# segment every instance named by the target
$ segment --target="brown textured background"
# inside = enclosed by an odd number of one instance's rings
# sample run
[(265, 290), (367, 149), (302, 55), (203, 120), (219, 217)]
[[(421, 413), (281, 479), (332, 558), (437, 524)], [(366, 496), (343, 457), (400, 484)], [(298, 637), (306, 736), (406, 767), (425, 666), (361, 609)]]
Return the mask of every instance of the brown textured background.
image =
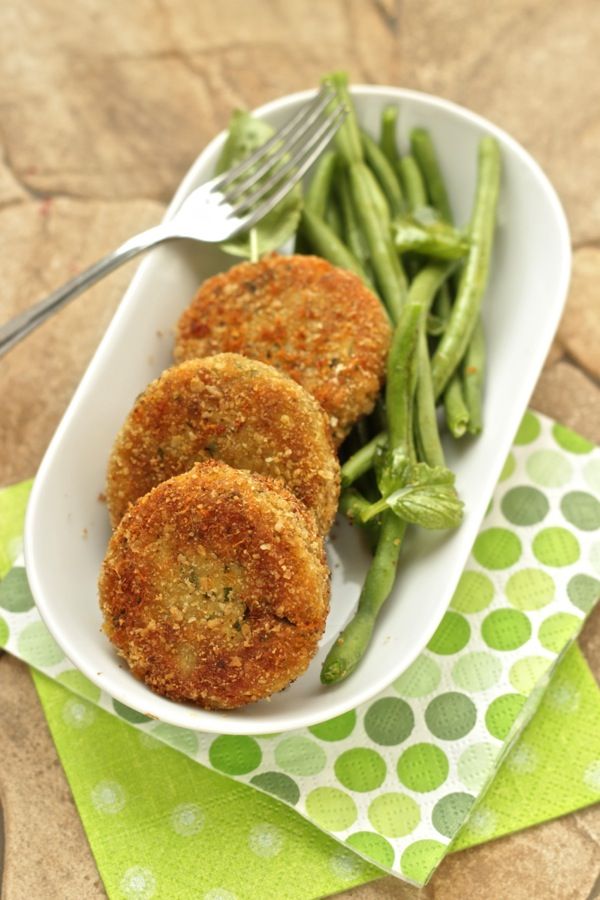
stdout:
[[(600, 104), (600, 4), (595, 0), (403, 0), (218, 0), (137, 0), (133, 4), (114, 0), (2, 0), (0, 18), (0, 322), (31, 303), (134, 232), (156, 222), (181, 177), (205, 143), (225, 125), (232, 106), (254, 106), (284, 93), (313, 86), (324, 71), (345, 67), (354, 81), (395, 84), (433, 92), (471, 107), (509, 131), (535, 155), (557, 187), (569, 216), (575, 251), (573, 282), (564, 319), (532, 400), (532, 406), (563, 421), (594, 441), (600, 441)], [(6, 861), (2, 896), (8, 900), (92, 900), (105, 895), (28, 674), (20, 662), (0, 657), (0, 793), (6, 832)], [(364, 900), (586, 900), (600, 896), (600, 806), (448, 858), (428, 886), (420, 892), (388, 878), (339, 896)], [(117, 272), (76, 301), (0, 362), (0, 485), (31, 476), (131, 276), (131, 266)], [(581, 644), (596, 673), (600, 671), (599, 615), (588, 624)]]

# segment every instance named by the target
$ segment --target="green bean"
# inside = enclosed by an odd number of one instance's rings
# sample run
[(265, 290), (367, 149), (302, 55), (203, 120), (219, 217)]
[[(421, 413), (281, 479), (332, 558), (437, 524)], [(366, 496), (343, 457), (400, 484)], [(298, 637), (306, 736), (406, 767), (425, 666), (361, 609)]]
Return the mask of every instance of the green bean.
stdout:
[(343, 227), (340, 209), (336, 202), (329, 202), (326, 209), (325, 216), (325, 222), (336, 235), (343, 244)]
[(393, 322), (397, 322), (405, 299), (406, 289), (406, 282), (396, 254), (386, 231), (382, 226), (373, 202), (369, 184), (369, 169), (363, 164), (357, 163), (349, 167), (350, 185), (354, 206), (365, 234), (369, 249), (372, 266), (381, 295)]
[(335, 265), (355, 273), (369, 286), (369, 282), (365, 273), (360, 264), (337, 236), (327, 223), (305, 208), (302, 213), (301, 224), (302, 233), (316, 253)]
[(391, 165), (395, 166), (399, 159), (399, 155), (397, 147), (396, 133), (397, 129), (398, 109), (397, 105), (390, 105), (384, 109), (381, 118), (381, 125), (379, 146)]
[(354, 488), (346, 488), (340, 492), (339, 510), (349, 518), (360, 524), (361, 513), (369, 507), (369, 502), (361, 495), (359, 491)]
[(407, 154), (399, 162), (399, 169), (405, 196), (406, 196), (409, 210), (413, 211), (427, 205), (427, 194), (425, 184), (420, 170), (413, 156)]
[(340, 682), (352, 674), (366, 651), (371, 638), (378, 613), (393, 588), (402, 541), (407, 525), (392, 512), (388, 511), (383, 515), (380, 534), (375, 553), (362, 588), (356, 613), (343, 630), (329, 651), (322, 667), (321, 676), (322, 683), (329, 684)]
[(454, 375), (449, 381), (444, 392), (444, 404), (446, 423), (451, 434), (457, 439), (462, 437), (466, 433), (469, 423), (469, 411), (466, 405), (462, 387), (461, 381), (458, 375)]
[(353, 206), (347, 172), (341, 172), (336, 180), (336, 189), (342, 213), (343, 231), (344, 240), (350, 250), (367, 272), (368, 266), (368, 249), (364, 235), (358, 224), (356, 213)]
[(445, 465), (444, 455), (439, 435), (428, 348), (425, 328), (422, 327), (419, 334), (418, 355), (418, 377), (416, 399), (416, 423), (415, 434), (420, 453), (420, 458), (431, 467)]
[(391, 222), (390, 210), (387, 201), (379, 183), (371, 169), (365, 165), (364, 168), (364, 178), (368, 187), (370, 197), (381, 226), (387, 231), (390, 228)]
[(421, 270), (412, 282), (408, 291), (407, 302), (419, 305), (423, 313), (423, 320), (432, 304), (436, 294), (444, 284), (455, 267), (455, 262), (433, 262)]
[[(468, 425), (469, 419), (469, 413), (465, 401), (462, 383), (458, 373), (454, 373), (450, 379), (444, 391), (443, 398), (446, 422), (449, 430), (456, 439), (463, 436)], [(451, 303), (448, 285), (444, 284), (440, 290), (436, 302), (436, 307), (438, 314), (445, 324), (442, 333), (444, 332), (451, 313)]]
[(344, 103), (348, 111), (346, 117), (336, 133), (334, 141), (339, 154), (343, 161), (347, 165), (364, 160), (360, 132), (352, 100), (348, 90), (348, 80), (345, 72), (335, 72), (323, 79), (323, 83), (331, 85), (336, 91), (338, 99)]
[(447, 322), (435, 313), (429, 313), (427, 317), (426, 331), (428, 336), (438, 337), (444, 332)]
[[(379, 540), (360, 595), (356, 612), (330, 649), (322, 667), (321, 681), (326, 684), (336, 683), (348, 677), (355, 669), (369, 645), (378, 613), (391, 592), (394, 584), (401, 545), (407, 525), (390, 510), (383, 512)], [(416, 347), (421, 316), (421, 305), (411, 303), (404, 307), (395, 330), (388, 361), (388, 378), (386, 391), (391, 447), (403, 449), (410, 457), (414, 456), (412, 433), (412, 413), (416, 376)]]
[(399, 253), (414, 252), (440, 259), (455, 260), (465, 257), (469, 250), (469, 241), (461, 232), (446, 223), (441, 222), (426, 226), (412, 219), (401, 218), (395, 220), (392, 224), (392, 234), (395, 248)]
[(387, 363), (386, 402), (389, 443), (391, 449), (402, 448), (409, 458), (414, 458), (413, 437), (413, 410), (417, 376), (416, 350), (422, 311), (421, 304), (412, 302), (405, 305), (395, 329)]
[(435, 396), (440, 395), (465, 353), (477, 322), (482, 297), (487, 283), (495, 225), (496, 210), (500, 180), (500, 155), (498, 143), (494, 138), (486, 136), (480, 141), (477, 190), (470, 231), (471, 248), (460, 277), (457, 295), (446, 330), (439, 343), (432, 360), (432, 371)]
[(376, 452), (378, 448), (384, 446), (387, 440), (386, 434), (382, 432), (378, 434), (345, 461), (341, 469), (342, 487), (347, 487), (351, 485), (362, 475), (370, 470), (373, 466)]
[(482, 380), (485, 356), (485, 339), (481, 319), (479, 319), (475, 327), (473, 334), (463, 361), (463, 379), (465, 399), (469, 414), (468, 432), (473, 435), (481, 433), (482, 428)]
[(366, 132), (361, 131), (364, 155), (368, 164), (375, 175), (383, 191), (393, 215), (401, 215), (405, 208), (405, 201), (399, 181), (393, 168), (385, 155), (375, 141)]
[(397, 283), (403, 287), (407, 287), (407, 281), (401, 260), (394, 249), (390, 231), (391, 225), (390, 210), (386, 199), (382, 189), (374, 174), (368, 166), (364, 166), (364, 170), (365, 178), (379, 222), (380, 230), (384, 233), (386, 244), (388, 245), (387, 252), (393, 276)]
[(419, 329), (418, 356), (418, 374), (416, 404), (416, 416), (415, 431), (418, 445), (424, 460), (430, 466), (444, 466), (444, 457), (438, 430), (426, 333), (427, 315), (436, 293), (445, 282), (454, 267), (447, 263), (443, 265), (438, 263), (427, 266), (414, 279), (408, 292), (408, 303), (419, 303), (421, 310)]
[(410, 137), (411, 150), (423, 176), (431, 204), (437, 209), (448, 224), (453, 221), (452, 213), (444, 181), (438, 161), (434, 145), (428, 131), (422, 128), (417, 128), (412, 130)]
[(324, 218), (331, 190), (333, 178), (337, 163), (337, 154), (332, 151), (326, 151), (320, 158), (316, 166), (304, 199), (304, 208), (318, 216)]
[(370, 503), (359, 491), (353, 487), (342, 490), (340, 495), (339, 510), (342, 514), (345, 514), (352, 524), (355, 524), (363, 530), (367, 538), (371, 550), (374, 551), (377, 545), (380, 533), (380, 526), (377, 520), (372, 520), (367, 523), (362, 523), (361, 518), (361, 513), (369, 507)]

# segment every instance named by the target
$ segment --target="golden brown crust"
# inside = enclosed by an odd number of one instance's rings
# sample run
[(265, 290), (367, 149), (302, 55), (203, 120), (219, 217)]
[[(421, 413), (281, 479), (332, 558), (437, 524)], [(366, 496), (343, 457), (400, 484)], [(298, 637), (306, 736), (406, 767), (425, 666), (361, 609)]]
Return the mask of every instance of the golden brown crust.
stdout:
[(194, 463), (212, 458), (219, 459), (236, 468), (245, 469), (278, 478), (312, 510), (322, 533), (329, 531), (335, 516), (339, 493), (339, 466), (334, 450), (326, 416), (313, 397), (287, 376), (262, 363), (234, 354), (222, 354), (204, 359), (190, 360), (167, 370), (138, 397), (115, 442), (109, 463), (106, 494), (113, 527), (117, 525), (129, 505), (162, 481), (188, 470)]
[(271, 255), (256, 263), (243, 263), (204, 282), (191, 304), (179, 319), (175, 350), (176, 361), (216, 354), (224, 351), (239, 353), (275, 366), (304, 386), (321, 404), (329, 417), (336, 444), (341, 442), (357, 419), (371, 411), (383, 381), (391, 334), (387, 318), (380, 303), (355, 275), (316, 257)]
[(329, 603), (329, 577), (322, 541), (310, 511), (280, 483), (268, 477), (235, 470), (221, 462), (211, 461), (195, 465), (191, 470), (159, 485), (131, 506), (112, 537), (100, 576), (99, 589), (106, 633), (135, 674), (157, 693), (177, 701), (189, 701), (205, 708), (230, 709), (261, 699), (285, 687), (307, 668), (324, 628)]

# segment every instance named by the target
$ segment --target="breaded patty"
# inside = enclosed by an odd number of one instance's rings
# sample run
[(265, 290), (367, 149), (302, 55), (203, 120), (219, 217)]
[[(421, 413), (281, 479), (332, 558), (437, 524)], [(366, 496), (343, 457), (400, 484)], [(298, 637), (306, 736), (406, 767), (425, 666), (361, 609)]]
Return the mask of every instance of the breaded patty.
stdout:
[(322, 533), (329, 531), (335, 515), (339, 493), (339, 464), (335, 455), (326, 415), (312, 396), (290, 378), (269, 366), (236, 354), (222, 354), (203, 359), (190, 360), (165, 371), (137, 400), (118, 436), (109, 462), (106, 495), (113, 525), (118, 523), (129, 505), (162, 481), (188, 470), (194, 463), (212, 458), (221, 460), (236, 468), (249, 470), (282, 479), (290, 490), (312, 510)]
[(268, 363), (287, 373), (317, 399), (328, 415), (336, 444), (340, 443), (358, 419), (371, 411), (384, 379), (386, 358), (391, 338), (390, 325), (381, 304), (355, 274), (335, 267), (325, 260), (310, 256), (283, 256), (271, 255), (256, 263), (243, 263), (205, 281), (178, 323), (175, 351), (176, 361), (212, 355), (223, 351), (234, 352)]
[(329, 600), (329, 574), (314, 517), (300, 501), (279, 482), (268, 477), (234, 469), (221, 462), (208, 461), (157, 486), (131, 506), (112, 536), (100, 576), (99, 589), (105, 632), (136, 675), (157, 693), (176, 701), (189, 701), (206, 708), (231, 709), (269, 696), (285, 687), (306, 669), (315, 652), (325, 624)]

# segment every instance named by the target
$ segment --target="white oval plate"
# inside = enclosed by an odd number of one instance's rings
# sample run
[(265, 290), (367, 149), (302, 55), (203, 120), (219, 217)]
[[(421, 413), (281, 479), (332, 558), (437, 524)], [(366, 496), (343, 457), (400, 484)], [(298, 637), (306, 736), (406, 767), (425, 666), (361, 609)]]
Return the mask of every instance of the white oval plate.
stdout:
[[(555, 191), (537, 164), (511, 137), (481, 117), (439, 98), (395, 88), (359, 86), (352, 90), (360, 122), (376, 136), (383, 107), (391, 102), (400, 104), (400, 137), (405, 141), (410, 129), (418, 124), (431, 130), (440, 157), (457, 223), (468, 222), (476, 178), (477, 141), (485, 133), (496, 135), (502, 149), (503, 179), (491, 280), (485, 299), (484, 319), (488, 345), (488, 372), (485, 395), (485, 430), (477, 440), (445, 441), (449, 466), (456, 472), (458, 488), (466, 504), (465, 521), (458, 530), (445, 535), (412, 530), (406, 540), (395, 590), (382, 611), (371, 645), (356, 674), (335, 687), (323, 688), (318, 675), (326, 652), (354, 608), (369, 560), (355, 531), (339, 522), (328, 546), (333, 575), (331, 611), (321, 649), (306, 673), (287, 689), (269, 700), (227, 713), (205, 711), (159, 697), (132, 676), (101, 631), (101, 618), (97, 598), (97, 579), (110, 532), (106, 508), (99, 500), (112, 441), (137, 394), (172, 361), (172, 328), (204, 278), (235, 263), (213, 247), (181, 241), (155, 248), (141, 264), (50, 444), (34, 484), (26, 521), (25, 549), (28, 577), (42, 618), (69, 658), (91, 681), (128, 706), (172, 724), (196, 730), (240, 734), (278, 732), (324, 721), (368, 700), (399, 676), (427, 644), (448, 606), (557, 327), (566, 296), (570, 270), (570, 244), (567, 224)], [(209, 144), (187, 173), (166, 214), (169, 218), (192, 189), (209, 178), (225, 137), (222, 133)], [(280, 98), (255, 112), (278, 128), (313, 91)]]

